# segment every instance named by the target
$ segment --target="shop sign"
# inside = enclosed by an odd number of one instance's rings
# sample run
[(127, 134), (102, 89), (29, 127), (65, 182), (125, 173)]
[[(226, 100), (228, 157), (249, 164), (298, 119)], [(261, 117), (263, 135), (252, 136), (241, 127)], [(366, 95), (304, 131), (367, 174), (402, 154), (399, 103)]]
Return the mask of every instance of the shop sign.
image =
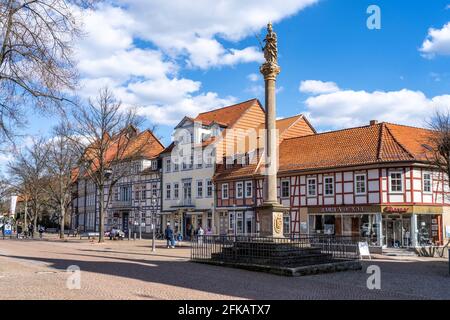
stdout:
[(387, 213), (405, 213), (409, 211), (409, 208), (407, 207), (396, 207), (388, 206), (390, 207), (385, 207), (383, 211)]
[(326, 207), (320, 207), (310, 208), (308, 209), (309, 213), (356, 213), (375, 212), (379, 212), (380, 208), (376, 206), (332, 206), (328, 207), (324, 206)]

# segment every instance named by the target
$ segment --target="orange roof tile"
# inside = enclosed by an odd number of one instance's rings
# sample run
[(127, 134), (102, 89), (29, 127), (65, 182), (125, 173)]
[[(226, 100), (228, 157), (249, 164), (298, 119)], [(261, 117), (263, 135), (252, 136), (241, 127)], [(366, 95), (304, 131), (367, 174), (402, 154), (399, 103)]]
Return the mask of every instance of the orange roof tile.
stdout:
[(241, 116), (243, 112), (244, 112), (256, 103), (260, 104), (257, 99), (252, 99), (247, 101), (246, 101), (233, 105), (221, 108), (198, 114), (198, 116), (193, 120), (199, 121), (207, 125), (214, 123), (214, 122), (224, 126), (232, 126)]
[[(388, 123), (381, 123), (372, 125), (328, 132), (283, 140), (279, 149), (279, 173), (300, 170), (315, 170), (341, 167), (405, 161), (412, 162), (424, 162), (431, 156), (423, 145), (429, 144), (434, 131), (425, 129), (405, 126)], [(255, 165), (250, 165), (244, 171), (240, 168), (234, 168), (228, 169), (216, 175), (217, 180), (236, 178), (243, 174), (250, 175), (257, 174)]]

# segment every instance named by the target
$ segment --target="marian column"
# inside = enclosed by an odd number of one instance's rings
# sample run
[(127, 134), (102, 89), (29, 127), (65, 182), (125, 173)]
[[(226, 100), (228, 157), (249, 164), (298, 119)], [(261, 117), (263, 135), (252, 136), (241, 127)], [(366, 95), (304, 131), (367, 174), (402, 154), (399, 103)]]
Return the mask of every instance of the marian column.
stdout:
[(275, 96), (276, 84), (276, 78), (281, 70), (277, 62), (277, 35), (273, 32), (271, 22), (267, 27), (267, 34), (265, 40), (264, 53), (265, 61), (260, 68), (260, 72), (263, 74), (265, 82), (265, 109), (266, 113), (265, 126), (265, 159), (264, 203), (258, 209), (260, 225), (260, 236), (283, 237), (283, 214), (287, 209), (278, 202), (277, 195), (278, 148), (278, 132), (276, 126), (276, 101)]

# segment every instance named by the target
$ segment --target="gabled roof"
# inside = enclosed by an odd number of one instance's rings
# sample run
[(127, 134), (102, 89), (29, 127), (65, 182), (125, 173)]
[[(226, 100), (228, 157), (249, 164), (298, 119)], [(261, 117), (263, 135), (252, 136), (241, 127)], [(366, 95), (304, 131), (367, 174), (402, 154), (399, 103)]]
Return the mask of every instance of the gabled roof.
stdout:
[[(112, 162), (130, 159), (136, 157), (150, 159), (156, 158), (164, 150), (164, 146), (154, 134), (149, 130), (147, 130), (140, 132), (134, 127), (130, 126), (130, 127), (120, 131), (118, 134), (112, 137), (104, 156), (104, 160), (107, 165), (111, 165)], [(85, 156), (93, 159), (91, 168), (92, 172), (100, 162), (94, 153), (95, 153), (95, 146), (86, 147)], [(76, 181), (80, 176), (79, 168), (74, 168), (72, 171), (72, 180)]]
[[(294, 171), (318, 170), (343, 167), (400, 162), (426, 162), (433, 155), (423, 146), (429, 144), (434, 132), (426, 129), (388, 123), (380, 123), (372, 125), (346, 129), (287, 139), (282, 141), (279, 148), (279, 173)], [(228, 169), (216, 175), (216, 179), (229, 179), (258, 174), (256, 165), (250, 165), (242, 168), (238, 167)]]
[(252, 99), (240, 103), (225, 107), (198, 114), (194, 121), (199, 121), (206, 125), (210, 125), (214, 123), (227, 127), (231, 127), (241, 116), (244, 112), (254, 105), (257, 104), (261, 106), (260, 102), (256, 99)]
[(318, 169), (392, 162), (417, 161), (427, 161), (427, 150), (422, 146), (430, 141), (433, 132), (429, 130), (386, 123), (378, 124), (329, 132), (303, 137), (287, 139), (280, 144), (279, 171)]

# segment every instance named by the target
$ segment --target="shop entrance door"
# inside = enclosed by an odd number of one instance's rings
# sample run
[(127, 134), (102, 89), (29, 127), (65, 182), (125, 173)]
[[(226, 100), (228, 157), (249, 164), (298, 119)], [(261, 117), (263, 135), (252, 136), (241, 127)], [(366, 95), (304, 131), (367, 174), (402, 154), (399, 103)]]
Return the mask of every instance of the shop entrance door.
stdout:
[(385, 218), (383, 226), (383, 233), (385, 236), (385, 244), (389, 247), (397, 248), (402, 247), (407, 247), (411, 245), (410, 232), (410, 219), (399, 217), (401, 218)]

